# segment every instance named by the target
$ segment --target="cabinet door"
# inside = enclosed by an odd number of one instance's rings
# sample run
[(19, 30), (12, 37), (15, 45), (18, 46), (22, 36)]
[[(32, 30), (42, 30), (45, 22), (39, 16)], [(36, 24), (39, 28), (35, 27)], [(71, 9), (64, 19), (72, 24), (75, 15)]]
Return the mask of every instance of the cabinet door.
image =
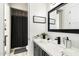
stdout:
[(44, 52), (44, 56), (50, 56), (45, 52)]
[(39, 47), (35, 42), (34, 44), (34, 56), (49, 56), (46, 52)]
[(43, 49), (42, 51), (42, 56), (49, 56)]
[(39, 56), (39, 52), (38, 54), (39, 50), (38, 46), (34, 43), (34, 56)]
[(43, 56), (42, 51), (43, 51), (39, 46), (39, 56)]

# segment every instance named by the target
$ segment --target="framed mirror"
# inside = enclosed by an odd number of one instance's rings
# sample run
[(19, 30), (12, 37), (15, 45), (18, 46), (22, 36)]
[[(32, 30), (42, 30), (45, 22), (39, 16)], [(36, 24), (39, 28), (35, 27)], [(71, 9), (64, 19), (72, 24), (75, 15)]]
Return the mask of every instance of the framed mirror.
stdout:
[(58, 32), (71, 33), (79, 33), (79, 3), (62, 3), (60, 4), (48, 12), (48, 31), (51, 32)]

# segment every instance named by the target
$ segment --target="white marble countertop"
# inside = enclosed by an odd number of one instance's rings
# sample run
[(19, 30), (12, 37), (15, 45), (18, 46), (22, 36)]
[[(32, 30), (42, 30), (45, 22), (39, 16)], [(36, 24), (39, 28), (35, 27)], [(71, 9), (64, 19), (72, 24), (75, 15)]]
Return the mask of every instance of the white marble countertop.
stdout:
[(38, 45), (47, 53), (51, 56), (53, 55), (54, 57), (54, 55), (57, 56), (61, 56), (62, 53), (61, 52), (63, 51), (64, 47), (60, 45), (56, 44), (55, 45), (55, 41), (54, 43), (52, 42), (50, 41), (52, 40), (48, 41), (44, 39), (34, 39), (34, 42)]
[(73, 48), (68, 48), (64, 49), (63, 53), (67, 56), (79, 56), (79, 49), (77, 48), (71, 47)]
[(66, 47), (62, 44), (57, 44), (56, 42), (58, 41), (53, 40), (55, 41), (49, 40), (49, 41), (45, 39), (34, 39), (33, 41), (42, 49), (49, 55), (52, 56), (63, 56), (63, 52), (64, 54), (64, 56), (76, 56), (74, 55), (78, 56), (79, 54), (79, 50), (75, 48), (71, 47), (73, 48), (64, 48)]

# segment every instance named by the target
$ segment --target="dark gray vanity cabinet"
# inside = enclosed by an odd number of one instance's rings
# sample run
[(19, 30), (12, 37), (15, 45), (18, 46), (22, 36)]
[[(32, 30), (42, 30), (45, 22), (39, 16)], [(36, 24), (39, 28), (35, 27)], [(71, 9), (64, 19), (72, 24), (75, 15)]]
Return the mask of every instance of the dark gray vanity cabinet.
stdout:
[(39, 54), (39, 48), (34, 42), (34, 56), (38, 56)]
[(49, 56), (46, 52), (39, 47), (35, 42), (34, 44), (34, 56)]

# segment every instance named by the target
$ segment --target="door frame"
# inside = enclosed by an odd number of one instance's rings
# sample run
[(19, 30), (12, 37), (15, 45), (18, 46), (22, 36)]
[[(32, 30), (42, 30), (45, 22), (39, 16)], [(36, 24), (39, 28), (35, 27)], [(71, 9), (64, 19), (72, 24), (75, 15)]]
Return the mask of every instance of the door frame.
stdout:
[(8, 55), (9, 57), (10, 53), (10, 45), (11, 41), (10, 43), (11, 37), (11, 27), (10, 29), (11, 25), (11, 21), (10, 12), (10, 6), (7, 2), (5, 5), (5, 13), (6, 25), (6, 30), (5, 34), (7, 35), (6, 40), (6, 55)]

